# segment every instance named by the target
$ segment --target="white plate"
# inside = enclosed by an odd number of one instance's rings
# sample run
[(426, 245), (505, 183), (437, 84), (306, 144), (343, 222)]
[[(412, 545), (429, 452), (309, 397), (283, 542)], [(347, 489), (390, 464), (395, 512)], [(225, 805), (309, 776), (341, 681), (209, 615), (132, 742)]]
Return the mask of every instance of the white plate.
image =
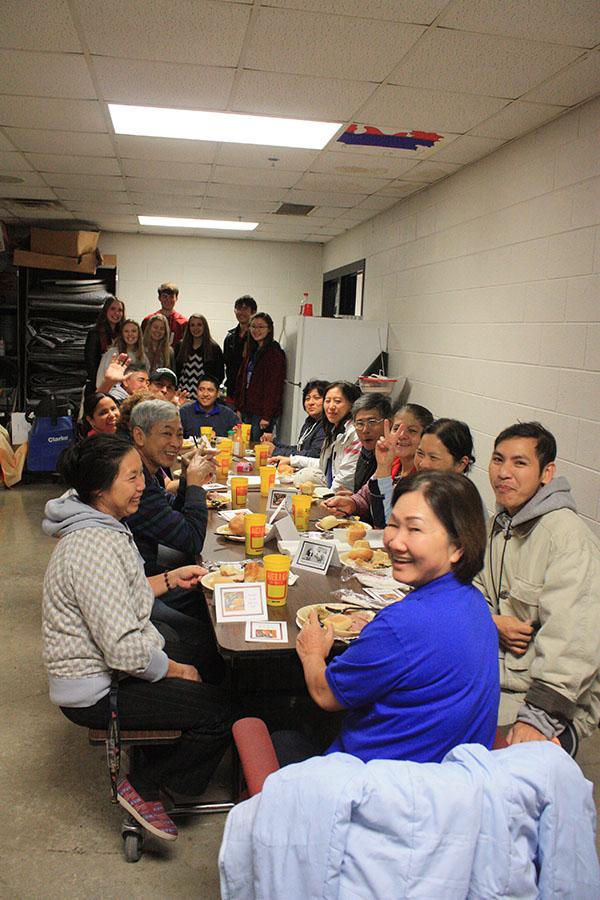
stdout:
[(216, 534), (220, 535), (228, 540), (235, 542), (245, 542), (245, 536), (234, 535), (229, 532), (229, 526), (227, 522), (226, 524), (219, 526), (215, 529)]
[(325, 529), (320, 526), (320, 522), (315, 522), (315, 528), (319, 531), (326, 533), (331, 533), (335, 534), (336, 531), (341, 530), (347, 532), (348, 527), (362, 526), (367, 532), (373, 530), (370, 524), (357, 520), (351, 520), (346, 518), (342, 519), (340, 517), (339, 521), (346, 523), (350, 522), (350, 524), (339, 525), (332, 528)]
[[(226, 577), (221, 575), (219, 571), (214, 571), (208, 573), (201, 578), (200, 582), (203, 587), (208, 590), (213, 591), (214, 589), (216, 579)], [(230, 584), (231, 583), (243, 583), (236, 580), (232, 576)], [(240, 566), (240, 574), (243, 579), (243, 571)], [(222, 583), (228, 583), (230, 582), (219, 582)]]
[(384, 590), (394, 590), (403, 589), (410, 590), (409, 587), (398, 582), (388, 574), (389, 569), (384, 569), (380, 571), (385, 574), (376, 574), (376, 572), (369, 572), (365, 570), (357, 571), (354, 577), (364, 586)]
[[(332, 611), (341, 611), (351, 606), (359, 606), (362, 605), (354, 602), (344, 603), (335, 602), (331, 603), (325, 602), (318, 604), (313, 604), (300, 608), (297, 613), (296, 620), (296, 624), (301, 629), (308, 618), (310, 610), (325, 606)], [(346, 632), (337, 632), (334, 628), (334, 636), (336, 640), (349, 641), (356, 639), (359, 635)], [(371, 621), (375, 617), (375, 613), (367, 610)]]
[(392, 566), (384, 566), (372, 569), (366, 568), (360, 565), (359, 566), (360, 560), (349, 559), (347, 553), (340, 553), (340, 560), (342, 564), (358, 572), (364, 573), (365, 572), (371, 574), (380, 572), (383, 575), (390, 576), (392, 572)]

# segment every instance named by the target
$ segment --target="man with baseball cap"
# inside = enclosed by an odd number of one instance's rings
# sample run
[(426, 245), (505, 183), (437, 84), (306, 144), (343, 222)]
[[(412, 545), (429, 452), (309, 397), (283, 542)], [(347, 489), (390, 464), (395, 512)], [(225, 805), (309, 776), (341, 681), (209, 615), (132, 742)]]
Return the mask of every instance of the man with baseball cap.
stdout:
[(175, 351), (183, 337), (184, 332), (187, 321), (186, 317), (175, 310), (175, 305), (178, 299), (179, 289), (177, 285), (171, 282), (165, 282), (158, 287), (158, 298), (161, 305), (160, 309), (144, 317), (142, 324), (142, 330), (144, 331), (151, 317), (159, 313), (165, 316), (168, 322), (171, 334), (171, 343)]

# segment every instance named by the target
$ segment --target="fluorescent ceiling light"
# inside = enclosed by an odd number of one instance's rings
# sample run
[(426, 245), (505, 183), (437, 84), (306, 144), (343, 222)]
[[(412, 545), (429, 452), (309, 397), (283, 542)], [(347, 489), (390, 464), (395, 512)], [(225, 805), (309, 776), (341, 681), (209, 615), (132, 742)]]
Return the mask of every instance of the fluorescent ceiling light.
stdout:
[(228, 113), (121, 105), (108, 103), (115, 132), (121, 134), (236, 143), (322, 150), (344, 123), (300, 120)]
[(220, 230), (229, 230), (250, 231), (256, 229), (259, 223), (255, 222), (251, 222), (226, 220), (215, 220), (195, 218), (180, 218), (156, 216), (145, 216), (139, 215), (138, 220), (141, 225), (167, 227), (194, 228)]

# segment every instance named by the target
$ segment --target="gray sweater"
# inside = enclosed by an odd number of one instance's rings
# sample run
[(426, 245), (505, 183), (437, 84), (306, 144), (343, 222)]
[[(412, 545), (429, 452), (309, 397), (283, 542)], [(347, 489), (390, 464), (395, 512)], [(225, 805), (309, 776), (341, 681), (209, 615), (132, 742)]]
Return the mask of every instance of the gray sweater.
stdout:
[(43, 656), (48, 670), (51, 701), (62, 706), (86, 707), (93, 705), (109, 692), (112, 671), (118, 671), (150, 681), (160, 680), (167, 673), (168, 659), (163, 650), (164, 640), (149, 620), (154, 596), (143, 570), (143, 565), (127, 526), (83, 503), (73, 491), (45, 505), (44, 532), (61, 538), (51, 557), (44, 581), (43, 602)]

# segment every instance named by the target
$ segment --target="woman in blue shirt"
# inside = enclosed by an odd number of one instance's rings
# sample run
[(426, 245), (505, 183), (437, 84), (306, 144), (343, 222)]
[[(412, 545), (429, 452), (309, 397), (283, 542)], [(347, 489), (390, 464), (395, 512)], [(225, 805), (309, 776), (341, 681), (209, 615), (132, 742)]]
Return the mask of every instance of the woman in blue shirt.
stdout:
[(297, 646), (309, 692), (314, 701), (326, 711), (348, 711), (340, 733), (327, 752), (343, 751), (364, 759), (401, 759), (437, 763), (457, 744), (473, 742), (492, 748), (496, 729), (499, 692), (497, 633), (483, 595), (470, 583), (482, 566), (486, 540), (481, 498), (472, 482), (456, 473), (424, 472), (399, 481), (394, 492), (392, 513), (383, 537), (391, 558), (394, 578), (415, 588), (404, 599), (383, 609), (346, 651), (327, 664), (326, 660), (333, 643), (333, 631), (320, 626), (314, 613), (299, 635)]

